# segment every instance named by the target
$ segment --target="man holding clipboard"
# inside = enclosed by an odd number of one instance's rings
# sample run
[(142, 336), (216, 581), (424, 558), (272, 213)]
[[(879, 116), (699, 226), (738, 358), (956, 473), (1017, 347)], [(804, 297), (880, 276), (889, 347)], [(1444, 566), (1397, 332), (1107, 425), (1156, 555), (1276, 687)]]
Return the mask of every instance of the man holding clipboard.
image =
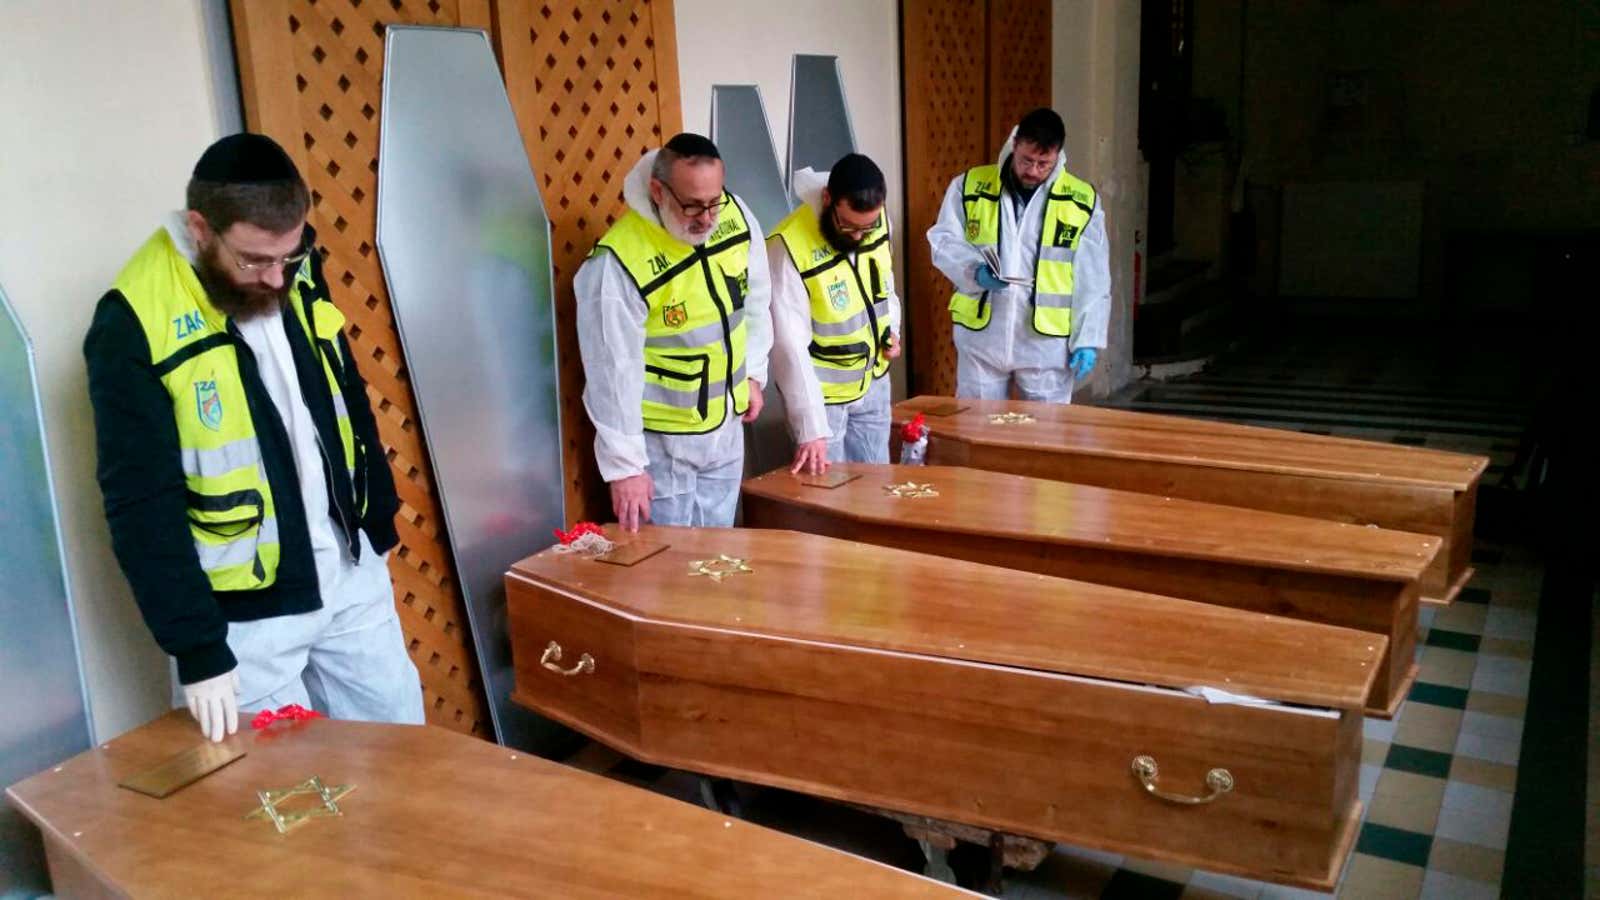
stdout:
[(1069, 404), (1076, 380), (1090, 373), (1106, 340), (1110, 287), (1108, 249), (1103, 212), (1094, 187), (1064, 169), (1064, 123), (1054, 111), (1042, 107), (1024, 116), (1001, 151), (999, 165), (978, 166), (956, 177), (948, 188), (937, 222), (928, 232), (934, 263), (957, 288), (949, 304), (958, 354), (957, 395), (964, 398), (1006, 399), (1013, 384), (1020, 399)]

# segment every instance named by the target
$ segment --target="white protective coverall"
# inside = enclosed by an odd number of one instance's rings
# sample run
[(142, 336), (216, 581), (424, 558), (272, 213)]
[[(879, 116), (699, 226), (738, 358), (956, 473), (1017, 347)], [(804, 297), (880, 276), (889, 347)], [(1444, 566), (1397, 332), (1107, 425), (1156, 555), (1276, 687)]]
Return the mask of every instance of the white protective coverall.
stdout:
[[(334, 528), (316, 429), (298, 386), (296, 371), (280, 311), (235, 323), (256, 360), (260, 376), (290, 439), (323, 606), (317, 611), (228, 624), (227, 643), (237, 659), (239, 711), (246, 714), (293, 704), (314, 708), (332, 718), (402, 724), (424, 724), (424, 707), (418, 671), (410, 658), (398, 618), (385, 555), (374, 553), (364, 532), (358, 532), (362, 550), (361, 561), (353, 562)], [(193, 262), (197, 257), (181, 211), (165, 224), (175, 246)], [(175, 687), (175, 702), (181, 704), (182, 687)]]
[[(595, 452), (601, 476), (607, 483), (648, 472), (654, 482), (649, 521), (664, 525), (731, 526), (734, 521), (743, 473), (744, 447), (743, 422), (732, 411), (731, 397), (726, 419), (715, 431), (700, 435), (646, 433), (643, 428), (642, 399), (645, 382), (644, 360), (646, 305), (627, 270), (611, 252), (603, 250), (585, 261), (576, 274), (577, 328), (586, 383), (583, 396), (585, 407), (596, 431)], [(758, 386), (767, 384), (767, 360), (772, 341), (770, 281), (766, 255), (761, 252), (762, 229), (747, 205), (735, 197), (750, 229), (748, 293), (745, 299), (746, 346), (745, 371)], [(624, 197), (630, 208), (655, 224), (661, 221), (649, 196), (649, 179), (657, 151), (650, 151), (633, 167), (624, 181)]]
[[(990, 294), (992, 313), (989, 325), (980, 331), (954, 324), (954, 343), (958, 352), (957, 395), (966, 399), (1005, 399), (1013, 379), (1021, 399), (1070, 404), (1075, 378), (1067, 363), (1070, 352), (1079, 348), (1104, 349), (1110, 304), (1109, 257), (1102, 202), (1097, 201), (1076, 253), (1070, 337), (1043, 336), (1033, 329), (1030, 287), (1014, 285)], [(1048, 190), (1065, 165), (1064, 147), (1052, 172), (1020, 209), (1016, 194), (1008, 188), (1001, 191), (1000, 212), (1004, 239), (999, 246), (1001, 276), (1034, 278)], [(982, 292), (974, 277), (984, 258), (966, 239), (962, 172), (949, 185), (936, 223), (928, 232), (933, 264), (964, 294), (975, 296)], [(1015, 128), (998, 155), (1002, 171), (1009, 164)]]
[[(798, 444), (824, 437), (828, 438), (828, 461), (888, 463), (888, 433), (891, 422), (891, 394), (889, 373), (875, 380), (865, 395), (846, 404), (825, 405), (808, 349), (811, 339), (811, 301), (804, 283), (780, 237), (769, 238), (766, 250), (772, 274), (772, 315), (774, 342), (771, 358), (772, 374), (786, 402), (791, 433)], [(818, 173), (808, 167), (795, 172), (795, 192), (813, 214), (822, 215), (822, 191), (827, 183), (829, 172)], [(888, 327), (897, 341), (900, 333), (901, 307), (890, 272), (888, 283)]]

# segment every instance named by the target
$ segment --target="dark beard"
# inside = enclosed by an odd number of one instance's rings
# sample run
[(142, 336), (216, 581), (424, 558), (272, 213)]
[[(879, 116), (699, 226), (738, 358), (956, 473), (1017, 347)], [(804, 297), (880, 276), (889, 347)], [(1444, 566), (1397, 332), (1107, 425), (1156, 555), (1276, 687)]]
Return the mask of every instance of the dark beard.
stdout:
[(1019, 197), (1024, 204), (1031, 200), (1033, 194), (1043, 182), (1030, 188), (1023, 184), (1014, 171), (1012, 157), (1008, 155), (1003, 165), (1001, 176), (1003, 186)]
[(838, 252), (848, 254), (856, 251), (863, 241), (845, 235), (839, 232), (834, 220), (834, 212), (831, 208), (820, 217), (820, 229), (822, 234), (831, 246)]
[(215, 243), (200, 251), (194, 266), (197, 276), (211, 303), (222, 313), (240, 322), (268, 314), (280, 308), (286, 300), (291, 283), (287, 277), (282, 288), (272, 289), (263, 285), (241, 286), (234, 282), (220, 256), (220, 250)]

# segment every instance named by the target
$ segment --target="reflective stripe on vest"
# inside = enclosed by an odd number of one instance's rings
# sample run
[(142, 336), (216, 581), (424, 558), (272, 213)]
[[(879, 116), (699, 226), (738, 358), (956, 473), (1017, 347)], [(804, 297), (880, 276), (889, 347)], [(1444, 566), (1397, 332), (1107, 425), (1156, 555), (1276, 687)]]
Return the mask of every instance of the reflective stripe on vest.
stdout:
[[(122, 270), (114, 284), (138, 319), (150, 350), (152, 366), (169, 393), (178, 434), (180, 462), (184, 473), (190, 533), (201, 565), (214, 590), (236, 591), (264, 588), (275, 582), (280, 553), (275, 507), (238, 363), (236, 338), (229, 334), (227, 318), (210, 303), (188, 259), (178, 250), (165, 229), (158, 229)], [(329, 301), (313, 302), (318, 335), (336, 334), (342, 319)], [(295, 274), (289, 294), (290, 305), (303, 317), (302, 287), (310, 284), (311, 263), (308, 259)], [(343, 435), (349, 433), (338, 386), (325, 359), (324, 363)], [(345, 437), (345, 466), (354, 469), (354, 438)]]
[(645, 384), (642, 403), (644, 429), (657, 433), (694, 434), (711, 432), (723, 424), (730, 410), (737, 416), (748, 410), (749, 389), (745, 371), (746, 324), (744, 311), (751, 233), (737, 202), (727, 193), (717, 223), (703, 245), (691, 246), (675, 239), (661, 226), (630, 210), (598, 241), (594, 253), (603, 248), (612, 252), (631, 276), (647, 308), (644, 352)]
[[(364, 517), (367, 512), (367, 500), (364, 482), (356, 477), (363, 464), (356, 443), (347, 405), (340, 388), (344, 367), (350, 364), (340, 350), (338, 336), (347, 320), (332, 302), (319, 300), (311, 304), (313, 321), (307, 322), (304, 305), (297, 296), (292, 295), (290, 305), (299, 321), (304, 334), (313, 336), (314, 354), (320, 361), (329, 386), (344, 463), (354, 491), (357, 515)], [(303, 270), (305, 283), (309, 283), (309, 261)], [(297, 273), (296, 294), (302, 280)]]
[(888, 296), (892, 288), (892, 258), (885, 217), (881, 217), (852, 256), (836, 250), (821, 231), (819, 213), (806, 203), (786, 217), (772, 232), (782, 243), (804, 284), (810, 301), (812, 339), (808, 350), (826, 404), (844, 404), (863, 397), (875, 379), (887, 373), (889, 361), (884, 354), (889, 341)]
[[(1063, 169), (1048, 190), (1040, 235), (1040, 244), (1030, 301), (1033, 306), (1032, 324), (1037, 333), (1063, 338), (1070, 334), (1076, 248), (1091, 218), (1096, 201), (1094, 188)], [(1004, 237), (1000, 219), (1000, 166), (992, 165), (971, 168), (962, 181), (967, 240), (975, 247), (999, 246)], [(992, 311), (987, 291), (975, 297), (956, 291), (948, 304), (954, 323), (979, 331), (989, 325)]]

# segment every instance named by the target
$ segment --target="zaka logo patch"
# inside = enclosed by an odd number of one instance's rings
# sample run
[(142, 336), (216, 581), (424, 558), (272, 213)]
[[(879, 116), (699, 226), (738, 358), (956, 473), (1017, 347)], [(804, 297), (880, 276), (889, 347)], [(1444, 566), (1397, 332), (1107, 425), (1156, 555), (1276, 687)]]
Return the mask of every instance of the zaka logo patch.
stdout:
[(662, 312), (664, 324), (670, 328), (678, 328), (684, 325), (688, 319), (686, 307), (686, 301), (675, 304), (664, 306)]
[(223, 417), (223, 407), (215, 379), (194, 382), (196, 407), (199, 420), (205, 427), (213, 431), (219, 431)]
[(843, 312), (849, 304), (850, 297), (846, 283), (842, 281), (836, 281), (828, 285), (827, 291), (829, 303), (836, 312)]

